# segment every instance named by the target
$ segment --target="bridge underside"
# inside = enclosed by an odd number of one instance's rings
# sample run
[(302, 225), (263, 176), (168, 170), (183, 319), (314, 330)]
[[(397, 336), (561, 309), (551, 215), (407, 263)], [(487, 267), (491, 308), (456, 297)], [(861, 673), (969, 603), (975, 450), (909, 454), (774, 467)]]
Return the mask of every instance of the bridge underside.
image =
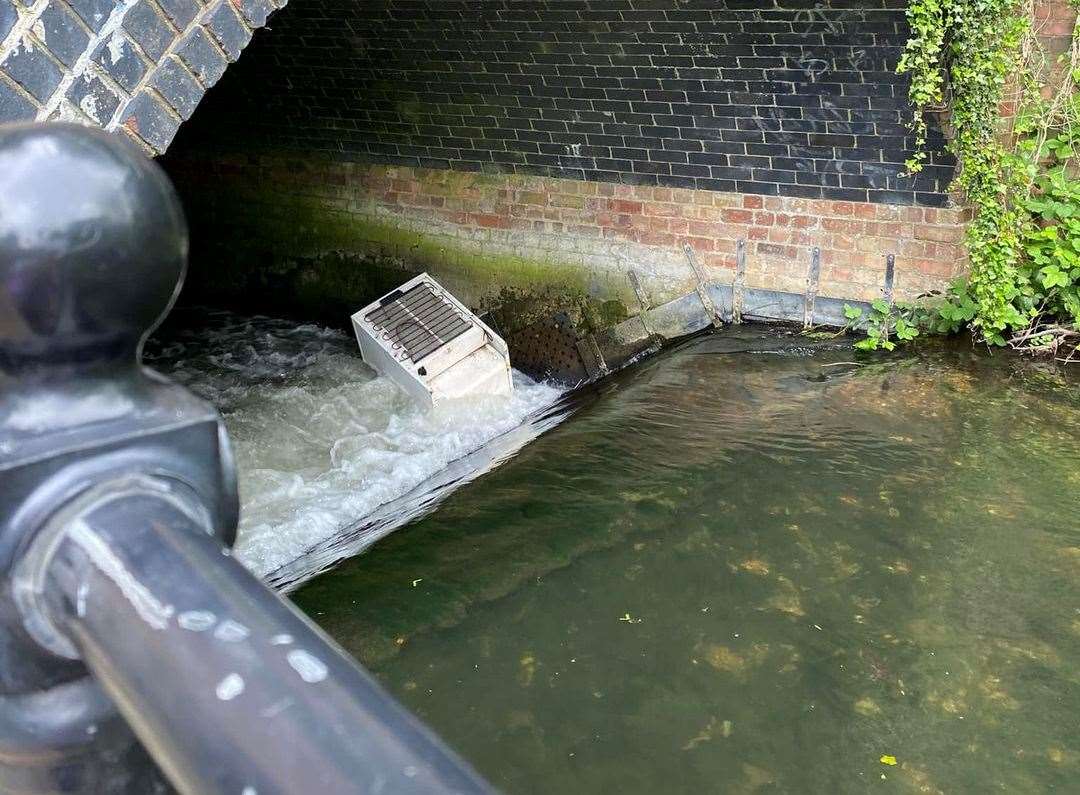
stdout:
[[(224, 68), (273, 9), (268, 0), (197, 5), (196, 0), (72, 0), (71, 10), (96, 1), (113, 9), (95, 38), (97, 54), (68, 66), (36, 44), (59, 48), (48, 27), (16, 21), (63, 77), (39, 98), (18, 80), (25, 47), (0, 65), (0, 109), (7, 91), (37, 117), (73, 116), (130, 133), (156, 153), (182, 192), (194, 236), (190, 299), (339, 321), (386, 287), (426, 268), (476, 308), (499, 310), (513, 327), (564, 317), (574, 329), (600, 330), (711, 284), (727, 290), (863, 301), (938, 289), (963, 269), (962, 211), (947, 195), (953, 164), (935, 130), (928, 167), (917, 177), (904, 176), (909, 155), (907, 84), (894, 70), (908, 33), (904, 9), (899, 0), (708, 0), (579, 0), (448, 2), (444, 0), (304, 0), (279, 11), (223, 77)], [(112, 92), (107, 103), (75, 96), (96, 81)], [(156, 39), (138, 30), (142, 18), (168, 24)], [(118, 72), (129, 49), (139, 58), (131, 79)], [(188, 94), (170, 88), (173, 77), (189, 86)], [(183, 1), (192, 4), (186, 16), (171, 16)], [(198, 108), (199, 94), (220, 79)]]
[(152, 154), (164, 153), (182, 123), (189, 119), (208, 88), (215, 84), (250, 41), (253, 31), (265, 25), (270, 14), (285, 4), (286, 0), (27, 0), (0, 0), (0, 122), (57, 120), (77, 122), (125, 132)]

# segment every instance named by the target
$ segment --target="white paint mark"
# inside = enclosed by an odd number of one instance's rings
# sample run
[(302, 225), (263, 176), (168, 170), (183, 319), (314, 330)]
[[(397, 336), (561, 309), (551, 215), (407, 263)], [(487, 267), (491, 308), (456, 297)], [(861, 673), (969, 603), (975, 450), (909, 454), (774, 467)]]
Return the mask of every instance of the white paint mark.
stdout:
[(243, 678), (238, 673), (229, 673), (217, 686), (215, 691), (218, 698), (223, 701), (229, 701), (237, 697), (243, 692), (245, 685)]
[[(97, 50), (100, 43), (109, 40), (111, 49), (111, 40), (118, 32), (127, 13), (140, 0), (117, 0), (97, 33), (92, 35), (87, 45), (70, 70), (62, 79), (49, 100), (37, 114), (37, 121), (48, 120), (62, 104), (69, 89), (76, 79), (83, 78), (92, 67), (92, 56)], [(126, 104), (123, 100), (130, 96), (122, 91), (119, 95), (120, 101), (112, 118), (101, 122), (107, 129), (112, 129)], [(42, 10), (50, 0), (39, 0)], [(95, 14), (95, 20), (100, 22), (102, 14)]]
[(135, 407), (129, 398), (125, 397), (115, 385), (95, 394), (75, 396), (52, 395), (30, 399), (16, 398), (12, 409), (3, 422), (5, 426), (22, 431), (38, 432), (46, 430), (68, 428), (117, 418), (135, 412)]
[(113, 33), (108, 42), (107, 46), (112, 64), (118, 63), (124, 55), (124, 50), (125, 40), (118, 29)]
[(98, 114), (97, 99), (93, 94), (88, 93), (80, 100), (79, 105), (80, 109), (88, 116), (95, 121), (100, 123), (101, 120)]
[(328, 676), (328, 670), (325, 664), (315, 656), (301, 649), (294, 649), (287, 654), (287, 661), (306, 683), (317, 683), (322, 681)]
[[(86, 94), (83, 98), (79, 100), (79, 109), (96, 122), (102, 121), (102, 117), (98, 116), (97, 103), (97, 97), (92, 94)], [(83, 76), (83, 80), (89, 84), (90, 78)]]
[(92, 736), (98, 732), (98, 728), (97, 724), (91, 724), (86, 727), (85, 731), (87, 735)]
[(410, 765), (403, 768), (403, 774), (408, 778), (413, 778), (417, 775), (419, 771), (415, 766)]
[(293, 643), (294, 639), (291, 635), (284, 633), (273, 636), (269, 641), (271, 645), (287, 645)]
[(213, 627), (216, 622), (216, 615), (212, 612), (204, 610), (191, 610), (180, 614), (177, 619), (178, 625), (183, 629), (194, 632), (203, 632)]
[(241, 624), (231, 619), (224, 619), (214, 632), (214, 637), (225, 642), (238, 642), (243, 640), (249, 636), (249, 630)]
[(252, 786), (245, 786), (240, 795), (258, 795), (256, 788)]
[(165, 630), (174, 612), (173, 606), (164, 604), (155, 597), (152, 592), (129, 572), (123, 562), (95, 532), (81, 520), (75, 520), (68, 531), (68, 537), (86, 553), (92, 564), (114, 583), (142, 620), (155, 630)]
[(82, 583), (77, 587), (76, 598), (76, 610), (77, 616), (81, 618), (86, 615), (86, 598), (88, 591), (88, 586), (86, 583)]
[(286, 697), (259, 712), (260, 716), (267, 719), (275, 717), (280, 714), (293, 705), (294, 701), (292, 698)]
[(0, 39), (0, 63), (4, 62), (8, 56), (16, 54), (22, 45), (25, 35), (33, 30), (40, 15), (50, 0), (36, 0), (28, 8), (19, 3), (14, 3), (14, 7), (17, 17), (17, 21), (5, 38)]

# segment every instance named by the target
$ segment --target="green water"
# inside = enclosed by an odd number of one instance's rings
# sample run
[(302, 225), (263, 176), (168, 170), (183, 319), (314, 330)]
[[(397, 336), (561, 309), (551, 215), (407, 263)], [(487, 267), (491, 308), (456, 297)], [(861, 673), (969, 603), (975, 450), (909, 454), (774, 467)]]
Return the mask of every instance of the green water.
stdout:
[(530, 445), (516, 459), (453, 495), (439, 510), (298, 592), (299, 604), (505, 793), (1004, 792), (1080, 791), (1080, 389), (1052, 369), (959, 347), (860, 360), (845, 346), (774, 333), (744, 331), (703, 338), (622, 373), (571, 420)]

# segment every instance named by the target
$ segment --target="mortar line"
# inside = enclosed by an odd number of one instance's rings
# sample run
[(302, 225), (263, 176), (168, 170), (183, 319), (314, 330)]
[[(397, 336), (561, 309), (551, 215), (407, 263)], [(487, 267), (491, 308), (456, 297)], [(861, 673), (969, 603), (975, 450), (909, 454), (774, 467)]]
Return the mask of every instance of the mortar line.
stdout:
[(14, 52), (25, 34), (29, 32), (34, 24), (39, 20), (41, 14), (47, 5), (49, 0), (38, 0), (29, 8), (23, 8), (21, 4), (15, 3), (18, 19), (12, 29), (0, 43), (0, 63), (4, 62), (10, 54)]
[[(228, 56), (215, 40), (214, 36), (204, 22), (209, 16), (210, 9), (216, 7), (213, 2), (203, 8), (186, 28), (175, 36), (162, 56), (161, 62), (165, 61), (170, 55), (174, 55), (183, 65), (183, 58), (177, 54), (177, 49), (182, 39), (197, 28), (201, 28), (204, 33), (204, 37), (217, 52), (229, 63)], [(150, 82), (156, 70), (157, 63), (154, 68), (147, 71), (135, 86), (128, 99), (135, 96), (142, 90), (152, 89)], [(122, 126), (120, 119), (127, 104), (123, 101), (114, 112), (109, 122), (103, 125), (106, 130), (114, 130)], [(193, 75), (204, 94), (210, 87)], [(143, 142), (143, 147), (150, 146)], [(138, 136), (132, 136), (140, 140)]]
[[(69, 73), (65, 74), (53, 95), (36, 117), (38, 121), (47, 119), (59, 106), (76, 79), (83, 76), (88, 64), (92, 63), (92, 54), (102, 42), (118, 33), (126, 14), (139, 0), (123, 0), (114, 9), (99, 32), (92, 37), (86, 48), (72, 67)], [(117, 111), (129, 100), (131, 95), (125, 92)]]
[(36, 109), (41, 109), (41, 103), (12, 77), (2, 70), (0, 70), (0, 82), (10, 85), (20, 95), (32, 103)]
[(76, 24), (91, 38), (93, 35), (93, 31), (74, 9), (68, 0), (54, 0), (55, 3), (64, 7), (72, 16), (76, 20)]

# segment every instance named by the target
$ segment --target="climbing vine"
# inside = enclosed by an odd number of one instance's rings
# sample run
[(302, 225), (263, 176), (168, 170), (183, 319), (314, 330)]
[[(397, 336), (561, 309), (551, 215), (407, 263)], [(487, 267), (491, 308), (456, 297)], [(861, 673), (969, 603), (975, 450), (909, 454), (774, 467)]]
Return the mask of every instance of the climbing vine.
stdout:
[(1032, 26), (1032, 0), (910, 0), (908, 15), (911, 34), (897, 71), (909, 74), (916, 153), (906, 165), (913, 179), (925, 163), (928, 132), (927, 113), (943, 112), (949, 148), (957, 160), (956, 185), (973, 211), (965, 240), (971, 270), (968, 280), (954, 284), (934, 308), (913, 313), (930, 331), (955, 332), (966, 326), (991, 344), (1051, 352), (1072, 361), (1080, 333), (1080, 184), (1075, 166), (1080, 147), (1080, 36), (1075, 28), (1071, 50), (1056, 63), (1047, 58)]

